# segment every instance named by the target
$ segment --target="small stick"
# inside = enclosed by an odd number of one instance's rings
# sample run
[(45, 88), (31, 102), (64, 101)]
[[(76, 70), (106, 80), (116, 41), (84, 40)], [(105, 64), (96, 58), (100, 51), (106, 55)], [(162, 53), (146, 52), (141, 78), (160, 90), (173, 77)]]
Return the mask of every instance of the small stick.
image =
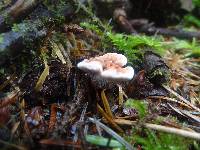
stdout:
[(119, 91), (119, 96), (118, 94), (119, 102), (119, 106), (121, 107), (123, 103), (123, 91), (122, 86), (118, 85)]
[(137, 31), (143, 33), (145, 33), (149, 35), (153, 35), (157, 34), (165, 36), (171, 36), (183, 39), (194, 39), (192, 38), (200, 39), (200, 32), (191, 32), (180, 29), (171, 29), (159, 28), (152, 26), (152, 23), (146, 25), (144, 25), (138, 28)]
[[(164, 132), (178, 135), (189, 138), (197, 140), (200, 140), (200, 133), (188, 131), (186, 130), (180, 129), (169, 127), (164, 126), (160, 125), (152, 124), (148, 123), (144, 123), (143, 126), (146, 128), (155, 130)], [(133, 121), (121, 119), (117, 119), (113, 120), (118, 124), (125, 125), (135, 125), (138, 123), (135, 121)]]
[(149, 96), (148, 98), (152, 100), (155, 100), (155, 98), (163, 100), (165, 100), (177, 103), (186, 107), (187, 107), (191, 109), (192, 107), (187, 104), (184, 103), (173, 98), (160, 96)]
[(168, 133), (170, 133), (178, 135), (185, 137), (190, 138), (197, 140), (200, 140), (200, 134), (196, 132), (187, 131), (182, 129), (180, 129), (169, 127), (164, 126), (160, 125), (146, 123), (144, 126), (147, 128), (160, 131)]
[(168, 87), (164, 85), (163, 86), (164, 88), (178, 98), (190, 106), (194, 109), (200, 112), (200, 109), (192, 104), (184, 98), (174, 91)]

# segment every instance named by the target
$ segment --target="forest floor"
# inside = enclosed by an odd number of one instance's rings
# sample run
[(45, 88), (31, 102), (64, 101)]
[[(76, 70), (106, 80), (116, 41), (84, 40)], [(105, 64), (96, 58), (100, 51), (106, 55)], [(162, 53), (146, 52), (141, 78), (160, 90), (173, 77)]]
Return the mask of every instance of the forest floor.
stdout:
[[(168, 18), (163, 10), (156, 18), (146, 15), (137, 17), (129, 14), (134, 10), (138, 13), (142, 10), (131, 7), (134, 2), (126, 0), (107, 2), (103, 1), (93, 2), (85, 0), (75, 0), (68, 2), (62, 0), (26, 1), (20, 0), (12, 1), (0, 0), (0, 135), (0, 148), (5, 149), (78, 149), (112, 149), (117, 150), (126, 149), (131, 150), (135, 149), (140, 150), (200, 150), (200, 144), (200, 36), (200, 22), (197, 11), (200, 7), (198, 1), (191, 3), (192, 8), (186, 7), (183, 2), (180, 10), (187, 9), (182, 16), (170, 2), (160, 3), (155, 0), (148, 6), (153, 16), (154, 9), (157, 14), (163, 6), (169, 9)], [(126, 77), (123, 73), (128, 71), (124, 68), (134, 68), (134, 76), (128, 73)], [(89, 63), (93, 62), (94, 64), (80, 67), (81, 62)], [(170, 19), (174, 12), (179, 19)], [(100, 71), (93, 69), (102, 64)], [(102, 71), (110, 71), (106, 76)], [(157, 11), (154, 4), (160, 6)], [(124, 56), (127, 62), (123, 63)], [(166, 17), (165, 21), (161, 20)]]

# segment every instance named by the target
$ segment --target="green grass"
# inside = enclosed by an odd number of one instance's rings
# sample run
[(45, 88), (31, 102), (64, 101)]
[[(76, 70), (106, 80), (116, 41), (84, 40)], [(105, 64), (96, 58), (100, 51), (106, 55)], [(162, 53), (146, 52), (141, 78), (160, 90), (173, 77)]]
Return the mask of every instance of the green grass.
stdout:
[(164, 44), (167, 48), (176, 50), (177, 52), (181, 53), (186, 57), (200, 57), (200, 43), (194, 38), (191, 42), (186, 40), (182, 40), (174, 38), (173, 39), (172, 41), (168, 43), (164, 43)]
[(145, 150), (188, 150), (189, 148), (193, 143), (193, 141), (189, 139), (172, 134), (165, 133), (153, 131), (154, 130), (145, 129), (138, 133), (138, 130), (133, 129), (133, 134), (128, 138), (130, 142), (133, 142), (135, 147), (137, 147), (139, 144)]

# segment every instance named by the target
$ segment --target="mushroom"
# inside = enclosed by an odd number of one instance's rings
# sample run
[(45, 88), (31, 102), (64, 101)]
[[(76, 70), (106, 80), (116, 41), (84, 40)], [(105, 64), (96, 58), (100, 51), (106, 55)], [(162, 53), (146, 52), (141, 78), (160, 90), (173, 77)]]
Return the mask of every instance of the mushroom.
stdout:
[(134, 69), (130, 66), (124, 67), (127, 63), (127, 59), (124, 55), (116, 53), (108, 53), (102, 56), (94, 57), (89, 59), (85, 59), (77, 64), (77, 67), (82, 70), (84, 71), (91, 72), (97, 74), (101, 77), (106, 79), (115, 80), (122, 80), (122, 81), (126, 80), (130, 80), (133, 78), (134, 74)]
[(103, 71), (103, 67), (101, 62), (99, 61), (97, 61), (93, 60), (93, 61), (86, 59), (82, 60), (84, 61), (78, 63), (77, 66), (78, 68), (84, 71), (90, 71), (96, 73), (101, 73)]
[(104, 70), (101, 74), (102, 77), (104, 78), (116, 80), (131, 80), (133, 78), (134, 74), (134, 69), (132, 67), (128, 66), (129, 67), (121, 68), (113, 68)]

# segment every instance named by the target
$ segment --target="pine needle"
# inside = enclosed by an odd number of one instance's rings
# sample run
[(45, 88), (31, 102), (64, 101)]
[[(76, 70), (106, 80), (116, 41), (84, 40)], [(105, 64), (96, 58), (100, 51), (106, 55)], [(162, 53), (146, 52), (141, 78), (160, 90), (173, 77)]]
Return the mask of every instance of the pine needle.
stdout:
[(40, 91), (40, 89), (41, 89), (44, 82), (45, 82), (46, 78), (49, 74), (49, 67), (46, 60), (45, 62), (44, 60), (45, 67), (37, 82), (35, 88), (36, 91)]
[(107, 112), (106, 114), (103, 109), (102, 109), (100, 105), (97, 104), (97, 108), (98, 110), (101, 114), (108, 122), (109, 124), (113, 126), (113, 128), (114, 128), (118, 131), (122, 133), (124, 132), (113, 120), (108, 114), (107, 116)]
[(101, 99), (102, 99), (105, 110), (109, 117), (113, 118), (113, 115), (110, 108), (109, 103), (105, 94), (105, 90), (102, 90), (101, 93)]

